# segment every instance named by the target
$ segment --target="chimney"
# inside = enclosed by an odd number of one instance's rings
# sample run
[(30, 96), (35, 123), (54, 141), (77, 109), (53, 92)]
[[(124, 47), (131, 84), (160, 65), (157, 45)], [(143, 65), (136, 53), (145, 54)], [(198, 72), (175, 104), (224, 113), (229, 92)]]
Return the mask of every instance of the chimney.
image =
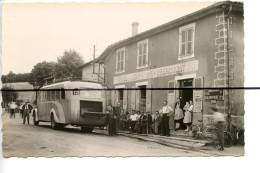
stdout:
[(139, 23), (137, 22), (133, 22), (132, 25), (132, 36), (134, 36), (138, 34), (138, 27)]

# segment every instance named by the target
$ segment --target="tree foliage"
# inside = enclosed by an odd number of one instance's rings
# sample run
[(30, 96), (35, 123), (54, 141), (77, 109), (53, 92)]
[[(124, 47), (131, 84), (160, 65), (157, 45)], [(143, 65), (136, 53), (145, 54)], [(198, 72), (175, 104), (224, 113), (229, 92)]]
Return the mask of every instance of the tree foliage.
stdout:
[(16, 74), (11, 71), (6, 75), (2, 75), (2, 78), (1, 76), (2, 83), (8, 83), (23, 82), (29, 82), (31, 74), (29, 73), (20, 73)]
[(56, 80), (65, 78), (69, 79), (76, 78), (81, 78), (81, 70), (78, 68), (85, 63), (79, 53), (74, 50), (68, 50), (70, 51), (65, 51), (63, 55), (57, 58), (57, 62), (46, 62), (46, 61), (39, 63), (35, 65), (31, 72), (31, 77), (29, 81), (29, 83), (33, 85), (35, 89), (36, 88), (39, 88), (43, 86), (46, 78), (51, 78), (56, 79)]
[(12, 101), (16, 101), (16, 100), (18, 97), (18, 92), (17, 92), (12, 88), (5, 86), (2, 88), (2, 94), (3, 102), (8, 103)]
[(65, 51), (63, 55), (57, 58), (56, 71), (55, 77), (56, 79), (63, 78), (81, 78), (81, 71), (78, 67), (84, 64), (84, 62), (82, 58), (79, 53), (74, 50), (68, 50), (70, 51)]
[(56, 63), (54, 62), (48, 62), (44, 61), (40, 63), (37, 63), (33, 68), (31, 72), (31, 77), (29, 81), (30, 84), (34, 86), (34, 88), (39, 88), (43, 86), (45, 82), (45, 79), (50, 77), (54, 77), (55, 75), (55, 71)]

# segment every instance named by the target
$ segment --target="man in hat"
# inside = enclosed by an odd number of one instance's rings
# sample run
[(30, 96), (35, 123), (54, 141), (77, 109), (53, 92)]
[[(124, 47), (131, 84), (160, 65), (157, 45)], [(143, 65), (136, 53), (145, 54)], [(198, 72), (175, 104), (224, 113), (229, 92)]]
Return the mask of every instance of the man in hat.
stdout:
[(33, 109), (32, 105), (30, 105), (28, 99), (22, 107), (23, 113), (23, 124), (25, 124), (26, 118), (28, 123), (29, 125), (29, 114), (30, 114), (32, 109)]

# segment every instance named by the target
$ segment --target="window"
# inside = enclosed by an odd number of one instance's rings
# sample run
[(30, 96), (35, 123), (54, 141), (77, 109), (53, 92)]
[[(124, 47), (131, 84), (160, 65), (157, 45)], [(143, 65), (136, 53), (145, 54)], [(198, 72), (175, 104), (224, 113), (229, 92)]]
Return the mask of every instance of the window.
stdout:
[(125, 48), (120, 48), (122, 49), (117, 50), (116, 55), (116, 73), (121, 73), (125, 71)]
[(53, 89), (51, 92), (51, 100), (55, 100), (55, 91)]
[(65, 89), (63, 88), (61, 88), (61, 99), (65, 99)]
[(138, 42), (137, 51), (137, 69), (141, 68), (148, 67), (148, 39)]
[(194, 57), (194, 47), (195, 29), (195, 23), (193, 23), (179, 28), (179, 56), (178, 60), (180, 60)]
[(60, 99), (60, 90), (56, 90), (56, 99)]
[(47, 90), (49, 91), (45, 91), (47, 92), (47, 100), (50, 101), (51, 95), (51, 91)]

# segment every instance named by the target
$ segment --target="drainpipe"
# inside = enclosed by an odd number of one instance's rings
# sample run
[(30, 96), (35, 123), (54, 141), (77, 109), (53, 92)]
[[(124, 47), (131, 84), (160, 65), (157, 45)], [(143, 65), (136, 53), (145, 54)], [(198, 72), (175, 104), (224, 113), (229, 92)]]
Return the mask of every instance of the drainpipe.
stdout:
[[(227, 116), (228, 130), (230, 127), (231, 117), (230, 113), (231, 115), (230, 102), (230, 89), (229, 91), (230, 85), (230, 76), (229, 63), (230, 65), (229, 60), (230, 60), (229, 49), (229, 27), (230, 23), (229, 19), (231, 11), (232, 11), (232, 3), (229, 7), (228, 13), (225, 15), (224, 13), (224, 18), (227, 22), (227, 59), (226, 63), (227, 63), (226, 71), (228, 79), (227, 83), (228, 99), (228, 105), (227, 103), (228, 107)], [(226, 9), (226, 5), (223, 5), (222, 8)]]

